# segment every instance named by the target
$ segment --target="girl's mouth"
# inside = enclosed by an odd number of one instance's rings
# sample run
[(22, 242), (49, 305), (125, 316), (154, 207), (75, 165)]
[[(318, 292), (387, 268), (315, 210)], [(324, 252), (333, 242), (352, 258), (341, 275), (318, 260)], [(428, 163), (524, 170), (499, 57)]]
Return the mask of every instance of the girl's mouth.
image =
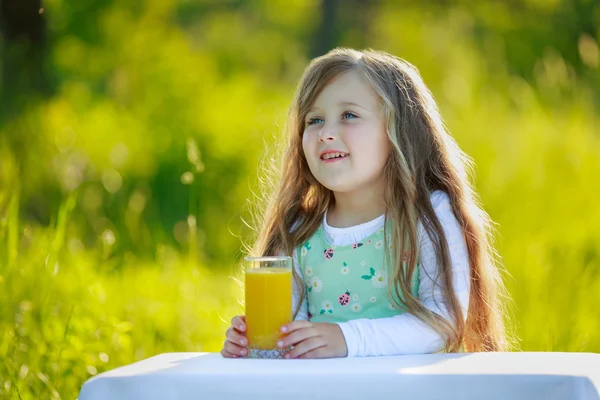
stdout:
[(328, 152), (324, 154), (322, 154), (320, 158), (323, 162), (328, 163), (339, 161), (348, 157), (350, 153), (338, 152)]

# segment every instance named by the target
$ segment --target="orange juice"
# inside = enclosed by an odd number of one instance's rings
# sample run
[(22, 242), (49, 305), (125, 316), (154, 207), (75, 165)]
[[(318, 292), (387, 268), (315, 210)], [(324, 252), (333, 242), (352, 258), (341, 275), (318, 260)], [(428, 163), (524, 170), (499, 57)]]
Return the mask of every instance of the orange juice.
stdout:
[(276, 344), (280, 336), (280, 329), (282, 325), (291, 322), (292, 318), (292, 273), (290, 268), (269, 267), (267, 268), (250, 268), (245, 271), (245, 297), (247, 336), (249, 343), (249, 348), (270, 349), (277, 349)]

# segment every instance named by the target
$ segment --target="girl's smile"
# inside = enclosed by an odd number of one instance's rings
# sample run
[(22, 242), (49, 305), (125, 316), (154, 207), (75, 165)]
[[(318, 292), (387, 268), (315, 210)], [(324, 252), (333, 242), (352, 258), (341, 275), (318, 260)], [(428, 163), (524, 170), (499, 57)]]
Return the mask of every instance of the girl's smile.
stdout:
[(341, 161), (345, 159), (351, 155), (349, 153), (337, 150), (323, 150), (325, 151), (321, 152), (320, 159), (325, 163), (332, 163)]

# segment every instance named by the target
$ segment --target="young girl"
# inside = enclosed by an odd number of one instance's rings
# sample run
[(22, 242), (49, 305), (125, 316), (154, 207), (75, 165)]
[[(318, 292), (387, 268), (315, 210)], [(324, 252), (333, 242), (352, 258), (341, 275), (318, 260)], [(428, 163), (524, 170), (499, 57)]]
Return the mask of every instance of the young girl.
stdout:
[[(432, 96), (414, 67), (401, 59), (380, 51), (359, 51), (338, 48), (312, 61), (301, 79), (290, 110), (288, 122), (289, 138), (280, 181), (270, 204), (266, 210), (254, 252), (259, 255), (294, 255), (294, 321), (280, 328), (285, 337), (277, 344), (283, 348), (294, 346), (286, 358), (314, 358), (392, 355), (466, 351), (501, 351), (507, 349), (501, 299), (504, 289), (490, 241), (490, 219), (477, 203), (476, 195), (468, 179), (469, 161), (446, 130)], [(234, 317), (221, 353), (225, 357), (238, 357), (247, 355), (244, 316)]]

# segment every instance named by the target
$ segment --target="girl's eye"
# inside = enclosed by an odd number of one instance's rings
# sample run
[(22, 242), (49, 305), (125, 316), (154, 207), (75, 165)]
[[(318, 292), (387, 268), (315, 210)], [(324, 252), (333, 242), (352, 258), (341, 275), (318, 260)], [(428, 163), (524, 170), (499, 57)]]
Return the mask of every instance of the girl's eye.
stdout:
[[(311, 125), (323, 123), (323, 119), (319, 117), (315, 117), (310, 119), (306, 122), (306, 125), (310, 126)], [(344, 119), (352, 119), (357, 118), (359, 117), (355, 114), (351, 112), (344, 112), (342, 115)]]

